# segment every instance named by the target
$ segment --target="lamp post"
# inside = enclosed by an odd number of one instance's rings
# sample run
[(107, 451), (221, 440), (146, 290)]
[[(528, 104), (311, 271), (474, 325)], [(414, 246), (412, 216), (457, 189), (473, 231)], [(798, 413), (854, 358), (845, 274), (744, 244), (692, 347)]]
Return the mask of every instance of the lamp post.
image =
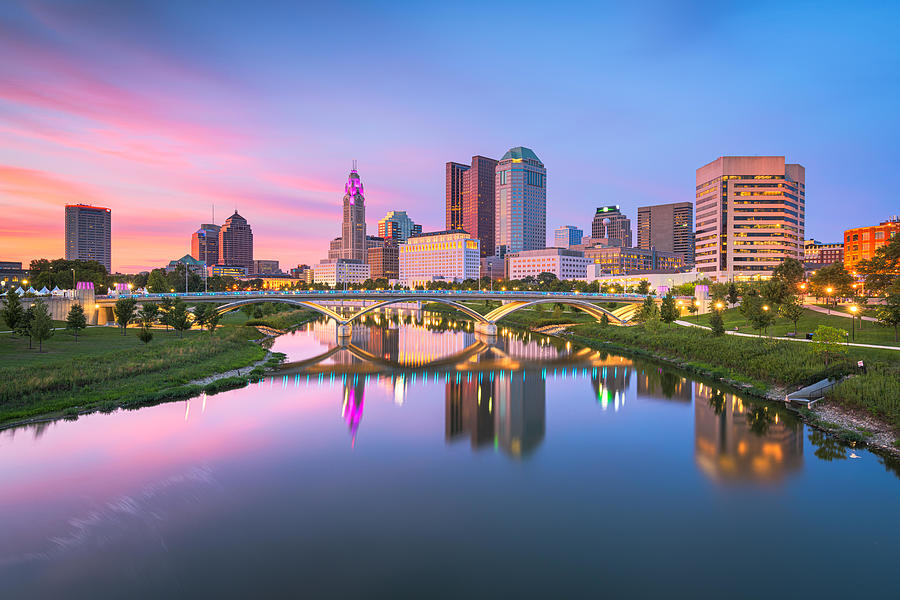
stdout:
[(851, 336), (853, 341), (855, 341), (855, 322), (856, 316), (858, 309), (857, 305), (850, 306), (851, 316)]
[(830, 307), (831, 295), (834, 291), (832, 287), (828, 286), (825, 290), (827, 295), (827, 307), (828, 313), (830, 316)]

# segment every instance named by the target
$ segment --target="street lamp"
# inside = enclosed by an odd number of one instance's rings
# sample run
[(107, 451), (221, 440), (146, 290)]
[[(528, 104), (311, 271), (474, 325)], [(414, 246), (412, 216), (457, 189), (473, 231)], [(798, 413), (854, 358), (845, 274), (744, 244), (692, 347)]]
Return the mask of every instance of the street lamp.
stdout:
[(717, 310), (722, 310), (724, 306), (722, 302), (716, 302), (715, 306)]
[(856, 316), (858, 309), (857, 305), (850, 306), (851, 316), (851, 336), (854, 342), (855, 340), (855, 322)]
[(830, 305), (831, 295), (834, 291), (832, 287), (828, 286), (825, 290), (828, 297), (827, 298), (828, 313), (830, 316)]
[(762, 308), (764, 311), (768, 311), (769, 310), (769, 306), (767, 305), (763, 305)]

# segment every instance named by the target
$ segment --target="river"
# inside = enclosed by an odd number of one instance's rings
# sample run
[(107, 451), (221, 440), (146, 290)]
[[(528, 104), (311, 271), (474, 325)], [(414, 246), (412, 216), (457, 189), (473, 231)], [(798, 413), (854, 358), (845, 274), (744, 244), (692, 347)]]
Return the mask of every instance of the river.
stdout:
[(377, 316), (355, 327), (350, 347), (336, 347), (334, 326), (319, 321), (275, 340), (273, 350), (288, 354), (285, 367), (258, 383), (218, 395), (0, 432), (0, 577), (3, 598), (304, 597), (722, 597), (888, 597), (895, 593), (900, 499), (899, 475), (877, 456), (823, 437), (774, 404), (761, 404), (658, 365), (580, 348), (539, 335), (504, 330), (494, 343), (474, 335), (470, 324), (432, 313), (421, 322)]

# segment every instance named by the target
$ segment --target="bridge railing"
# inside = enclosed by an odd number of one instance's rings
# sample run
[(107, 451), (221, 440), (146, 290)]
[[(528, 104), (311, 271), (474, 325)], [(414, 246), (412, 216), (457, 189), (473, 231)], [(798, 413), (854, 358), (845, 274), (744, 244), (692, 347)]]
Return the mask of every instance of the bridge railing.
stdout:
[(374, 297), (443, 296), (465, 296), (494, 297), (502, 299), (518, 297), (567, 297), (576, 296), (581, 298), (614, 300), (618, 298), (643, 299), (652, 294), (622, 293), (531, 291), (493, 291), (471, 290), (408, 290), (404, 291), (386, 290), (294, 290), (275, 291), (259, 290), (253, 291), (192, 292), (103, 295), (96, 296), (97, 299), (109, 300), (127, 298), (141, 299), (174, 298), (231, 298), (263, 295), (284, 297), (313, 295), (323, 297), (369, 296)]

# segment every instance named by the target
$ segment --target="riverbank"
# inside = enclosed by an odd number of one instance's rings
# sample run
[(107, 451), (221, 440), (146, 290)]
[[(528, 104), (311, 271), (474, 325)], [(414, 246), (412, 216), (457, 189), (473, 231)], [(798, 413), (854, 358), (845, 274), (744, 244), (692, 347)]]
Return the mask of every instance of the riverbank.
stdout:
[[(181, 339), (173, 332), (154, 330), (154, 339), (146, 345), (138, 341), (133, 329), (123, 336), (120, 329), (96, 328), (79, 341), (61, 340), (53, 352), (26, 354), (17, 361), (5, 361), (0, 369), (0, 429), (28, 423), (76, 417), (95, 411), (109, 412), (121, 408), (129, 409), (242, 387), (262, 377), (264, 372), (279, 365), (284, 356), (269, 352), (267, 347), (273, 336), (300, 325), (316, 317), (316, 313), (301, 310), (270, 315), (256, 328), (242, 315), (228, 315), (216, 332), (190, 331)], [(0, 354), (14, 352), (17, 346), (28, 341), (7, 339), (1, 341)]]
[[(754, 338), (716, 337), (702, 330), (658, 323), (627, 327), (603, 326), (593, 323), (554, 328), (541, 328), (543, 332), (585, 346), (658, 361), (696, 375), (708, 378), (755, 397), (783, 404), (786, 393), (828, 377), (840, 377), (852, 371), (857, 357), (853, 354), (826, 367), (807, 345)], [(853, 444), (864, 444), (899, 459), (898, 434), (900, 430), (900, 395), (895, 394), (900, 366), (890, 361), (892, 351), (882, 355), (860, 348), (873, 363), (866, 375), (855, 375), (836, 387), (831, 397), (813, 411), (800, 411), (809, 424)]]

